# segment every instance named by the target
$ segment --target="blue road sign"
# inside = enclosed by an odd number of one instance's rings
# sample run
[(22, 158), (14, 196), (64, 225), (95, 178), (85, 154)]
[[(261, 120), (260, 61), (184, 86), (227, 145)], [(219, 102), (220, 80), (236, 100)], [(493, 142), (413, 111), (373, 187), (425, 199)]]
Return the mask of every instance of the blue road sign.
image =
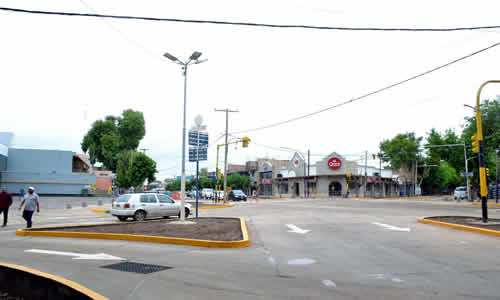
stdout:
[[(196, 131), (189, 131), (188, 138), (188, 142), (190, 146), (198, 146), (198, 132)], [(208, 134), (206, 133), (201, 133), (200, 131), (199, 136), (199, 144), (200, 146), (204, 146), (208, 145), (209, 139)]]
[[(200, 161), (206, 161), (207, 159), (207, 149), (206, 147), (200, 148), (199, 149), (195, 147), (190, 147), (189, 150), (189, 161), (192, 162), (196, 162), (198, 157), (199, 162)], [(196, 156), (199, 155), (199, 157)], [(199, 154), (198, 152), (199, 150)]]

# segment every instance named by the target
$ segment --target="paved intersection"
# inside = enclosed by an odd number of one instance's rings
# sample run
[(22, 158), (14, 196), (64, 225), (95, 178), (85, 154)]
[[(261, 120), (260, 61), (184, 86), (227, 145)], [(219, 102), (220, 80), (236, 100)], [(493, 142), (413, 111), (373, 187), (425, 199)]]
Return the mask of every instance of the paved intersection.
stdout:
[[(338, 200), (262, 200), (257, 203), (237, 203), (234, 207), (200, 211), (200, 216), (242, 216), (246, 218), (252, 241), (251, 247), (240, 249), (214, 249), (118, 241), (27, 237), (19, 237), (8, 231), (16, 228), (14, 224), (0, 235), (2, 246), (0, 261), (24, 265), (73, 280), (112, 299), (362, 299), (500, 299), (500, 261), (497, 254), (500, 242), (498, 238), (417, 223), (417, 217), (436, 215), (480, 215), (480, 208), (464, 203), (429, 200)], [(125, 258), (129, 261), (168, 266), (172, 269), (146, 275), (116, 271), (100, 268), (117, 261), (75, 260), (70, 257), (24, 252), (30, 248), (91, 254), (104, 253)], [(69, 223), (67, 219), (55, 219), (70, 216), (76, 222), (115, 222), (111, 215), (91, 214), (89, 208), (42, 212), (38, 217), (41, 224)], [(499, 210), (490, 209), (490, 217), (500, 217)], [(286, 225), (293, 225), (306, 233)]]

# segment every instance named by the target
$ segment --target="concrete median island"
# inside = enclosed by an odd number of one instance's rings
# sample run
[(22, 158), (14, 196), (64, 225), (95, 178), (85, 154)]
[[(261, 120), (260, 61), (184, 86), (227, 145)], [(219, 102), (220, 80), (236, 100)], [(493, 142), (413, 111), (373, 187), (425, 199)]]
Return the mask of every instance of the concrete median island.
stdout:
[(463, 216), (435, 216), (433, 217), (425, 217), (418, 220), (421, 223), (429, 224), (452, 228), (462, 230), (485, 234), (496, 236), (500, 236), (500, 219), (489, 219), (487, 223), (483, 223), (481, 218), (477, 217)]
[(176, 222), (171, 222), (178, 219), (166, 220), (157, 220), (138, 222), (116, 223), (89, 225), (49, 227), (43, 228), (21, 229), (17, 230), (17, 235), (26, 236), (37, 236), (83, 238), (108, 239), (137, 241), (144, 242), (166, 243), (204, 247), (233, 248), (247, 247), (249, 244), (249, 239), (245, 221), (241, 218), (203, 217), (205, 218), (189, 219), (195, 224), (180, 224)]

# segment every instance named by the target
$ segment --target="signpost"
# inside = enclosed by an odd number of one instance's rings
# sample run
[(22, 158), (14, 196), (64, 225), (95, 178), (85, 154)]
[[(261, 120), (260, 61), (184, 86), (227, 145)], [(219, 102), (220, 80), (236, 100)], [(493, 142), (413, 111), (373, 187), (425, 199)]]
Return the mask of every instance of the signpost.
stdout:
[(207, 160), (208, 137), (208, 133), (202, 131), (206, 130), (206, 126), (203, 124), (203, 120), (200, 114), (195, 117), (195, 126), (189, 132), (188, 137), (189, 149), (189, 162), (196, 162), (196, 218), (198, 218), (199, 202), (199, 160)]

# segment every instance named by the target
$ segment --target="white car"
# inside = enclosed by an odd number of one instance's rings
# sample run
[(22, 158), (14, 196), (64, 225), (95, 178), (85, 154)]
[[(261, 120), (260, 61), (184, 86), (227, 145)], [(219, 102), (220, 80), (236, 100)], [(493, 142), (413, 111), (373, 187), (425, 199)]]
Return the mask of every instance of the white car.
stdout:
[[(116, 216), (120, 221), (124, 221), (130, 217), (137, 221), (142, 221), (147, 218), (178, 216), (180, 217), (180, 202), (175, 201), (166, 195), (162, 194), (148, 193), (137, 193), (135, 194), (124, 194), (117, 198), (112, 204), (111, 215)], [(185, 216), (188, 217), (192, 210), (192, 206), (186, 202), (185, 207)]]
[(201, 197), (205, 199), (212, 199), (214, 195), (214, 190), (211, 188), (204, 188), (200, 193)]
[(456, 188), (454, 192), (454, 199), (457, 200), (467, 199), (467, 188), (464, 186), (460, 186)]

